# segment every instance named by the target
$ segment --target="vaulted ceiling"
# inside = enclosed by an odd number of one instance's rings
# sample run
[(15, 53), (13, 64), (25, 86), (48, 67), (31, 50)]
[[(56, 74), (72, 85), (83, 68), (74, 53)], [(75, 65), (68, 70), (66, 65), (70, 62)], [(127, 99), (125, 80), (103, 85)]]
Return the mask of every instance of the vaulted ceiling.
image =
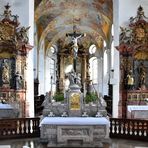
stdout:
[(111, 36), (110, 31), (111, 33), (112, 19), (112, 0), (35, 0), (35, 21), (37, 26), (38, 42), (41, 43), (43, 39), (44, 40), (46, 44), (46, 48), (50, 48), (53, 44), (56, 45), (60, 42), (62, 45), (64, 47), (70, 43), (70, 38), (66, 37), (66, 33), (72, 33), (73, 31), (73, 26), (76, 26), (78, 34), (79, 33), (86, 33), (86, 37), (81, 38), (78, 44), (82, 44), (85, 48), (87, 48), (92, 44), (96, 44), (98, 48), (102, 49), (104, 39), (108, 45), (110, 42)]

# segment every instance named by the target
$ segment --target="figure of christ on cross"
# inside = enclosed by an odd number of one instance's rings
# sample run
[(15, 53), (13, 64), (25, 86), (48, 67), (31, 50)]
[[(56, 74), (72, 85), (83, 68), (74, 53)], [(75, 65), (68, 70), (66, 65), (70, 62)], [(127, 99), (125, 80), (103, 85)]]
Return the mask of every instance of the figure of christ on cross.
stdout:
[(72, 45), (74, 56), (73, 67), (74, 65), (74, 72), (76, 72), (76, 66), (77, 60), (78, 46), (78, 39), (87, 35), (83, 33), (84, 34), (78, 33), (77, 34), (75, 30), (74, 33), (70, 33), (66, 34), (67, 38), (68, 36), (71, 37), (73, 45)]

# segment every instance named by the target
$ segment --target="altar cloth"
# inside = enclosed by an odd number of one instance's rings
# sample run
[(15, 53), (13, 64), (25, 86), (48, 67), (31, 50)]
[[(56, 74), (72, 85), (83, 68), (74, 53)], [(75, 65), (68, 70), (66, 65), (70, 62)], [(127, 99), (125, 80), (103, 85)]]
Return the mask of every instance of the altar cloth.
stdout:
[(134, 110), (148, 110), (148, 106), (144, 105), (128, 105), (127, 108), (128, 111), (130, 112)]
[(144, 105), (128, 105), (127, 108), (127, 118), (142, 119), (148, 119), (148, 106)]
[(4, 104), (0, 103), (0, 109), (13, 109), (13, 107), (12, 106), (8, 104)]
[(98, 117), (100, 118), (96, 117), (46, 117), (41, 121), (40, 126), (44, 124), (57, 125), (102, 125), (106, 124), (104, 125), (109, 125), (109, 120), (108, 120), (104, 117)]

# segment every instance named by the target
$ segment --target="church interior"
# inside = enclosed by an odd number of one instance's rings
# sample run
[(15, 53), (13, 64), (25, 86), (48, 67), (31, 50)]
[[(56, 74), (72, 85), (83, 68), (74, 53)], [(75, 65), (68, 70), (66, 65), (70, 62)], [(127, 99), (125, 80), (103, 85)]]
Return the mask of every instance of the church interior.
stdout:
[[(148, 51), (148, 0), (53, 0), (25, 0), (27, 1), (11, 0), (7, 1), (1, 0), (0, 11), (0, 148), (22, 147), (27, 148), (62, 147), (105, 147), (109, 148), (122, 147), (127, 142), (126, 148), (135, 148), (139, 146), (148, 147), (148, 143), (135, 143), (129, 140), (147, 140), (148, 130)], [(17, 142), (12, 141), (9, 145), (1, 140), (7, 140), (12, 136)], [(18, 140), (19, 137), (26, 138), (32, 138), (28, 140)], [(122, 141), (122, 138), (129, 139)], [(119, 136), (121, 138), (118, 143)]]

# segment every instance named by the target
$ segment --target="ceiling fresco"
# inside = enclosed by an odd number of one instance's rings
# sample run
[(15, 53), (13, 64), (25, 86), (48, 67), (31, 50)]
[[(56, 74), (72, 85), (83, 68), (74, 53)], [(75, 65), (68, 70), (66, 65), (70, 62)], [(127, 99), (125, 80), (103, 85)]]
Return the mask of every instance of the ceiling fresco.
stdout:
[(102, 48), (103, 43), (104, 39), (108, 44), (110, 41), (110, 35), (112, 23), (112, 0), (35, 0), (35, 20), (37, 27), (38, 39), (39, 45), (44, 39), (46, 44), (47, 49), (48, 48), (54, 44), (55, 46), (58, 42), (58, 40), (62, 40), (62, 47), (66, 46), (70, 43), (70, 39), (66, 38), (66, 33), (72, 33), (73, 31), (73, 26), (76, 26), (78, 34), (79, 33), (86, 33), (86, 37), (81, 39), (80, 38), (79, 44), (81, 44), (87, 48), (92, 44), (97, 44), (98, 48)]

